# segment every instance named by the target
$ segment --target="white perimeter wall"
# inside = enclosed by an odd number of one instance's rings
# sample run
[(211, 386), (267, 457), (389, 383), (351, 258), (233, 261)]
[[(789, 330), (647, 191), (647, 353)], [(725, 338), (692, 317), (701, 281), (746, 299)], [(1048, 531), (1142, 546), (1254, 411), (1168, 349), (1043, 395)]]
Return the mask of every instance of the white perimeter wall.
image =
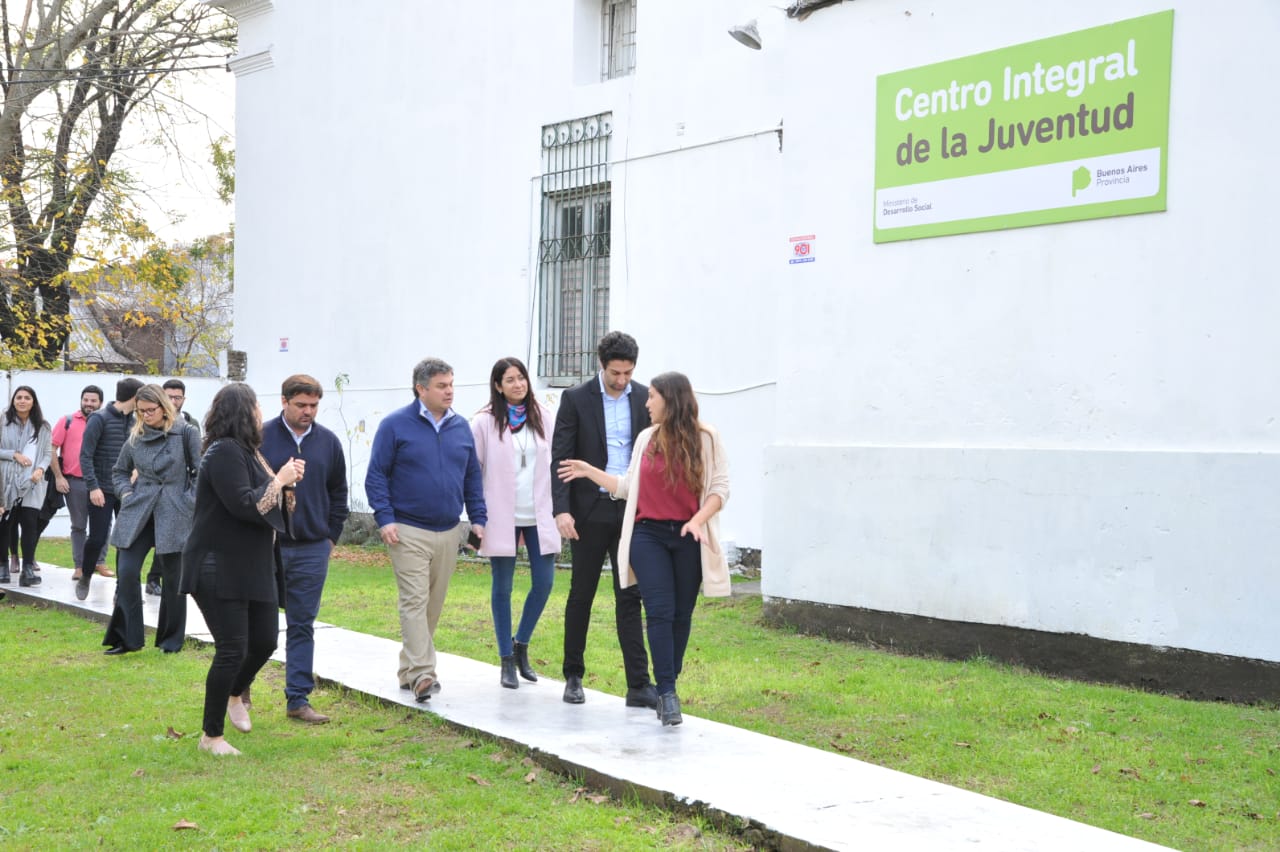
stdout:
[[(104, 403), (114, 400), (116, 383), (127, 374), (111, 373), (32, 371), (4, 371), (5, 382), (0, 410), (7, 410), (9, 401), (17, 387), (27, 385), (35, 390), (44, 416), (52, 424), (61, 418), (78, 410), (81, 390), (88, 385), (96, 385), (104, 391)], [(179, 376), (186, 386), (184, 410), (201, 421), (214, 395), (226, 381), (216, 378)], [(45, 533), (46, 537), (65, 537), (70, 535), (69, 519), (65, 507), (55, 515)], [(161, 384), (171, 376), (139, 376), (133, 376), (144, 383)]]
[[(1279, 76), (1280, 5), (1262, 0), (1219, 5), (1191, 2), (940, 2), (845, 3), (788, 32), (788, 79), (829, 81), (840, 96), (799, 93), (788, 113), (786, 196), (791, 230), (819, 233), (820, 260), (804, 269), (806, 298), (779, 300), (778, 442), (768, 451), (764, 591), (772, 596), (1280, 660), (1274, 613), (1280, 594), (1280, 421), (1279, 296), (1271, 253), (1279, 182), (1269, 144), (1280, 129), (1269, 91)], [(874, 75), (1063, 33), (1174, 7), (1167, 213), (878, 245), (872, 243)]]
[[(1277, 301), (1267, 250), (1276, 222), (1270, 142), (1278, 130), (1269, 85), (1279, 77), (1280, 5), (1264, 0), (1228, 4), (1096, 0), (1054, 5), (998, 0), (903, 3), (861, 0), (823, 9), (801, 24), (762, 3), (640, 0), (637, 74), (614, 82), (595, 83), (598, 2), (462, 3), (283, 1), (241, 23), (241, 56), (269, 51), (270, 67), (237, 77), (237, 346), (249, 354), (249, 381), (269, 398), (289, 372), (351, 376), (345, 395), (327, 394), (320, 420), (350, 437), (360, 479), (374, 427), (389, 408), (408, 402), (411, 365), (430, 354), (455, 364), (460, 412), (479, 408), (492, 361), (512, 353), (533, 364), (540, 127), (610, 109), (614, 114), (611, 326), (632, 332), (642, 344), (638, 378), (677, 368), (691, 375), (705, 412), (729, 440), (735, 490), (724, 517), (728, 538), (764, 549), (766, 595), (1280, 660), (1280, 639), (1262, 614), (1279, 596), (1277, 500)], [(874, 246), (871, 235), (875, 75), (1175, 7), (1168, 213)], [(749, 52), (724, 34), (730, 24), (758, 14), (766, 49)], [(816, 263), (788, 266), (789, 235), (816, 234)], [(772, 129), (785, 120), (783, 152)]]

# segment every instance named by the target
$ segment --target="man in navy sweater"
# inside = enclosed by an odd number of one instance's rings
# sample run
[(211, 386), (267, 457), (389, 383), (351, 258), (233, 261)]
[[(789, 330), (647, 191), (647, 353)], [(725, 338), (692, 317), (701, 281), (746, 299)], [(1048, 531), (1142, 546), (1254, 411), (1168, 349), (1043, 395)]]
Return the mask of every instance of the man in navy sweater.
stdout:
[(441, 689), (436, 672), (436, 652), (433, 639), (456, 562), (458, 542), (457, 528), (464, 503), (473, 533), (482, 538), (487, 517), (483, 494), (481, 470), (469, 423), (453, 410), (453, 369), (441, 359), (427, 358), (413, 370), (414, 402), (384, 417), (376, 432), (365, 480), (366, 493), (383, 541), (387, 544), (398, 587), (398, 607), (403, 641), (398, 674), (401, 688), (413, 690), (417, 701), (424, 702)]
[(299, 373), (285, 379), (282, 385), (282, 414), (263, 425), (262, 455), (275, 471), (293, 458), (305, 459), (307, 475), (294, 484), (295, 504), (290, 523), (290, 534), (277, 537), (277, 557), (284, 572), (284, 598), (281, 603), (286, 613), (286, 695), (288, 717), (309, 724), (324, 724), (331, 719), (310, 706), (309, 697), (314, 688), (314, 623), (319, 609), (331, 551), (340, 538), (349, 511), (346, 458), (337, 435), (314, 420), (324, 391), (316, 378)]

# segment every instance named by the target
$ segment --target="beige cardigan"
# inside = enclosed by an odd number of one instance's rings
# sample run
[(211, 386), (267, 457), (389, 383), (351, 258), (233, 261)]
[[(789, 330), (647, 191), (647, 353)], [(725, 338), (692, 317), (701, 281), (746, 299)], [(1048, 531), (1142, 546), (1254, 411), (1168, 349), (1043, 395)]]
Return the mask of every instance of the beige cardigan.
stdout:
[[(656, 428), (651, 425), (637, 436), (629, 467), (625, 476), (619, 478), (617, 490), (613, 495), (614, 499), (627, 500), (618, 553), (620, 564), (619, 583), (623, 588), (635, 585), (635, 577), (630, 562), (630, 543), (634, 528), (639, 486), (640, 461)], [(719, 512), (706, 522), (707, 538), (701, 545), (702, 587), (705, 596), (721, 597), (731, 595), (727, 560), (719, 540)], [(699, 505), (703, 506), (711, 494), (719, 495), (723, 504), (727, 503), (729, 492), (728, 459), (718, 433), (711, 427), (703, 425), (701, 438), (704, 473)]]

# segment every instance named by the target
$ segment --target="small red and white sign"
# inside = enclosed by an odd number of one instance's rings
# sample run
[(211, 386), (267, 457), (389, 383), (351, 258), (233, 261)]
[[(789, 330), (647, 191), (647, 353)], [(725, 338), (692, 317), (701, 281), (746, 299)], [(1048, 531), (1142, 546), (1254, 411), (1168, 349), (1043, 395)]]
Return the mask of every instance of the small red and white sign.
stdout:
[(289, 337), (279, 337), (279, 352), (289, 352)]
[(816, 260), (814, 243), (817, 238), (814, 234), (789, 237), (790, 250), (789, 264), (796, 264), (812, 262)]

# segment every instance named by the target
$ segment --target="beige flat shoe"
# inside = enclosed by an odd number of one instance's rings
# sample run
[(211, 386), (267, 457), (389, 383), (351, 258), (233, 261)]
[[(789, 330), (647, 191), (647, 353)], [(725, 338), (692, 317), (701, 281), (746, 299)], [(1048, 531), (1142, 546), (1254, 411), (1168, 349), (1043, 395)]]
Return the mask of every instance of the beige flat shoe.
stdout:
[(228, 701), (228, 716), (233, 726), (239, 731), (243, 733), (247, 733), (251, 731), (252, 725), (249, 714), (249, 711), (238, 696), (231, 696)]
[(222, 737), (213, 738), (206, 735), (202, 735), (199, 745), (199, 750), (207, 752), (216, 756), (239, 756), (243, 753), (234, 747)]

